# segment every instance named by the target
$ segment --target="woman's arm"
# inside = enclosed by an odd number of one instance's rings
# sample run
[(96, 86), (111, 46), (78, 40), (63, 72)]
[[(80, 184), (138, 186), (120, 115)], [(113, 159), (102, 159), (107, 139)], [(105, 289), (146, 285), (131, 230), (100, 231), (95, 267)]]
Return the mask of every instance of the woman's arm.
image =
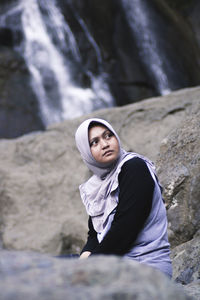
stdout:
[(89, 217), (88, 224), (88, 228), (89, 228), (87, 241), (81, 252), (80, 258), (86, 258), (90, 255), (91, 251), (97, 247), (98, 245), (97, 234), (93, 227), (91, 217)]
[(119, 201), (111, 227), (101, 243), (97, 245), (95, 249), (91, 250), (92, 254), (107, 254), (124, 255), (132, 248), (133, 244), (137, 237), (151, 211), (154, 186), (154, 182), (146, 164), (141, 158), (133, 158), (125, 163), (122, 167), (122, 169), (119, 175)]

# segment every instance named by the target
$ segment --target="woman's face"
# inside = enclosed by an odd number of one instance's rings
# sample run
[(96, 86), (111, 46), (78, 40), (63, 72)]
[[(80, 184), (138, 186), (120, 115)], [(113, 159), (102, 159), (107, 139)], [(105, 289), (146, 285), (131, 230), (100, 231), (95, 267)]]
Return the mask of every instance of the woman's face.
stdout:
[(103, 125), (97, 125), (89, 129), (89, 143), (91, 151), (92, 154), (95, 160), (100, 163), (111, 163), (115, 161), (118, 157), (119, 153), (119, 144), (117, 139), (113, 133)]

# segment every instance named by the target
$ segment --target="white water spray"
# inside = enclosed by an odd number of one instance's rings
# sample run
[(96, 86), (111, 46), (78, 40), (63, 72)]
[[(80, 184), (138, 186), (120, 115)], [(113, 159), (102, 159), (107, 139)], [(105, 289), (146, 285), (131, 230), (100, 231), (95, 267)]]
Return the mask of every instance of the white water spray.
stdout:
[[(70, 70), (66, 63), (65, 59), (61, 52), (53, 43), (49, 35), (36, 0), (22, 0), (23, 13), (22, 14), (22, 20), (25, 38), (24, 56), (32, 74), (33, 80), (33, 86), (40, 101), (41, 110), (44, 121), (46, 125), (54, 122), (58, 122), (64, 119), (78, 116), (85, 113), (90, 112), (95, 109), (96, 102), (98, 101), (97, 96), (93, 90), (89, 88), (85, 89), (79, 87), (72, 83), (70, 76)], [(57, 34), (62, 45), (65, 41), (65, 34), (67, 34), (70, 44), (65, 46), (71, 47), (76, 58), (79, 59), (79, 53), (72, 32), (64, 21), (63, 17), (58, 9), (57, 9), (53, 0), (51, 0), (48, 4), (49, 17), (53, 27), (57, 29)], [(50, 100), (44, 86), (44, 79), (49, 76), (54, 79), (53, 81), (60, 97), (60, 104), (57, 98), (50, 101)]]
[(142, 57), (142, 61), (147, 65), (150, 70), (153, 77), (157, 85), (158, 90), (161, 95), (165, 95), (171, 92), (169, 81), (165, 71), (163, 63), (163, 59), (161, 58), (158, 39), (156, 38), (155, 33), (151, 25), (152, 20), (149, 14), (149, 10), (145, 7), (145, 1), (140, 0), (136, 0), (128, 1), (124, 0), (126, 1), (122, 1), (122, 4), (131, 28), (135, 34), (137, 38), (137, 43), (139, 51), (140, 56)]
[[(45, 10), (45, 16), (42, 13), (37, 0), (19, 0), (19, 4), (5, 14), (5, 16), (0, 20), (1, 24), (15, 27), (15, 15), (21, 16), (21, 20), (24, 37), (23, 44), (16, 48), (24, 58), (32, 76), (32, 85), (39, 102), (40, 110), (43, 121), (46, 126), (52, 123), (56, 123), (66, 119), (73, 118), (100, 108), (105, 107), (113, 106), (114, 102), (103, 74), (99, 74), (96, 78), (91, 72), (88, 72), (91, 82), (91, 88), (84, 88), (80, 87), (73, 82), (72, 83), (71, 72), (72, 65), (64, 54), (69, 53), (71, 54), (75, 62), (81, 63), (81, 58), (76, 41), (70, 28), (64, 19), (63, 15), (56, 5), (56, 0), (46, 1), (44, 8)], [(83, 30), (86, 32), (86, 25)], [(98, 48), (94, 49), (97, 53)]]

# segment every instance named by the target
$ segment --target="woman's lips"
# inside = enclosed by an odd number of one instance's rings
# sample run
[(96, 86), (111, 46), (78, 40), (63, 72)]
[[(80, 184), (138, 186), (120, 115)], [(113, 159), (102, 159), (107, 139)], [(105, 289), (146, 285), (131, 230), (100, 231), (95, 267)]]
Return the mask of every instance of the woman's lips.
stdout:
[(109, 150), (107, 151), (102, 155), (105, 156), (109, 155), (113, 153), (113, 150)]

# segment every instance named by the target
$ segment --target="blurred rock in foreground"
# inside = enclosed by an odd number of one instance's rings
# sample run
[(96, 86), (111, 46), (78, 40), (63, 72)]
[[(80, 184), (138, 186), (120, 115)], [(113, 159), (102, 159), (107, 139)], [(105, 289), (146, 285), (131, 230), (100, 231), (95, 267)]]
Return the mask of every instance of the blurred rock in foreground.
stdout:
[(0, 278), (1, 300), (8, 300), (12, 299), (19, 300), (34, 300), (38, 299), (43, 300), (59, 300), (68, 299), (79, 300), (122, 299), (153, 300), (157, 299), (162, 300), (192, 300), (192, 298), (185, 294), (181, 287), (171, 282), (167, 277), (156, 270), (133, 261), (121, 259), (116, 257), (103, 257), (105, 256), (94, 257), (87, 260), (53, 258), (48, 256), (34, 253), (12, 252), (2, 251), (0, 257), (0, 265), (1, 269)]

